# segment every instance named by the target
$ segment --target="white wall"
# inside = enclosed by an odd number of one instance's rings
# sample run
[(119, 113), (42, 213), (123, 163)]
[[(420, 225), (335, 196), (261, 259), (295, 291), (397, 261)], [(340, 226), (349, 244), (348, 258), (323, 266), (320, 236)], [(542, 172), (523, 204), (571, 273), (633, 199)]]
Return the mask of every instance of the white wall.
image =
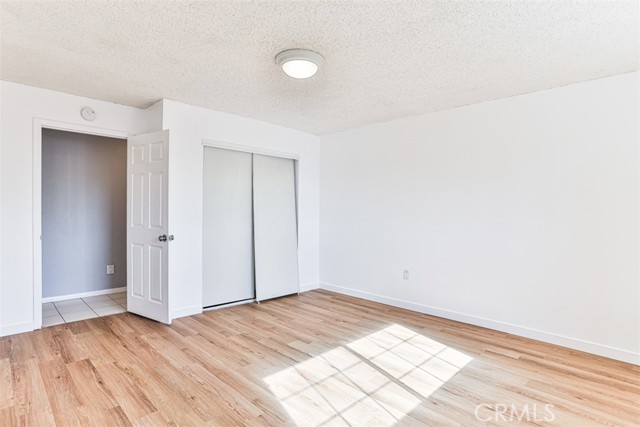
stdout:
[[(0, 257), (0, 336), (33, 329), (34, 314), (33, 299), (33, 154), (33, 122), (35, 118), (52, 120), (127, 132), (133, 134), (145, 132), (148, 121), (145, 111), (134, 108), (1, 81), (0, 86), (0, 148), (2, 152), (0, 167), (1, 250)], [(80, 116), (80, 108), (86, 105), (92, 106), (98, 115), (94, 122), (86, 122)]]
[[(170, 175), (170, 228), (176, 239), (171, 246), (170, 277), (172, 315), (176, 317), (202, 311), (202, 139), (206, 138), (294, 153), (300, 155), (300, 276), (303, 289), (317, 287), (319, 274), (318, 269), (318, 198), (319, 156), (318, 137), (278, 126), (165, 100), (144, 110), (1, 81), (0, 86), (0, 153), (0, 300), (0, 336), (34, 329), (33, 224), (33, 161), (33, 122), (36, 118), (138, 134), (163, 128), (171, 130)], [(85, 105), (91, 105), (98, 113), (95, 122), (85, 122), (78, 112)]]
[[(321, 287), (552, 342), (627, 361), (640, 362), (639, 197), (639, 129), (638, 72), (386, 123), (382, 123), (321, 138), (320, 246)], [(402, 269), (410, 269), (410, 281), (402, 280)]]
[[(165, 100), (148, 111), (0, 81), (0, 335), (29, 330), (33, 327), (33, 118), (40, 118), (85, 125), (78, 112), (83, 105), (92, 105), (99, 117), (89, 125), (136, 134), (164, 127), (171, 130), (170, 187), (170, 229), (176, 238), (171, 247), (171, 307), (174, 318), (201, 310), (202, 272), (202, 138), (296, 153), (300, 156), (300, 273), (303, 289), (317, 286), (320, 262), (323, 287), (557, 343), (624, 360), (640, 362), (639, 220), (638, 73), (634, 73), (372, 126), (320, 138), (278, 126)], [(411, 270), (411, 281), (400, 279), (404, 268)]]
[(170, 247), (169, 273), (171, 286), (170, 293), (170, 304), (173, 318), (201, 312), (202, 308), (202, 243), (203, 139), (219, 141), (291, 153), (299, 155), (299, 245), (300, 281), (302, 289), (317, 288), (319, 273), (318, 263), (319, 257), (319, 204), (318, 200), (319, 186), (319, 138), (309, 134), (262, 122), (191, 106), (168, 100), (163, 100), (163, 127), (170, 130), (169, 211), (169, 230), (176, 237)]

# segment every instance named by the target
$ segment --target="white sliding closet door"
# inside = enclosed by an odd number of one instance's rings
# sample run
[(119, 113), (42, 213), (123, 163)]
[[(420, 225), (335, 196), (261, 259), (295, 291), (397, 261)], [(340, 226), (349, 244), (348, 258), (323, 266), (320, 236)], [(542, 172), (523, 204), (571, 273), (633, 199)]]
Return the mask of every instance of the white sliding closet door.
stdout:
[(255, 254), (256, 297), (258, 301), (299, 292), (295, 181), (294, 160), (254, 154), (253, 163), (254, 234)]
[(205, 307), (254, 298), (253, 220), (252, 215), (252, 154), (210, 147), (204, 147), (203, 253), (203, 306)]

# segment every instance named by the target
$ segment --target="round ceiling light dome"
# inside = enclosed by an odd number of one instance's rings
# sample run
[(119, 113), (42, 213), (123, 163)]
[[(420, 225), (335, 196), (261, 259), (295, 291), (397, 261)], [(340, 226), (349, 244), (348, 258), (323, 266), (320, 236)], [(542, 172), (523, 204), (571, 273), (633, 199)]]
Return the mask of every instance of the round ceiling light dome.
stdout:
[(275, 58), (276, 62), (288, 76), (298, 79), (305, 79), (313, 76), (324, 63), (324, 59), (322, 55), (312, 51), (304, 49), (290, 49), (279, 53)]

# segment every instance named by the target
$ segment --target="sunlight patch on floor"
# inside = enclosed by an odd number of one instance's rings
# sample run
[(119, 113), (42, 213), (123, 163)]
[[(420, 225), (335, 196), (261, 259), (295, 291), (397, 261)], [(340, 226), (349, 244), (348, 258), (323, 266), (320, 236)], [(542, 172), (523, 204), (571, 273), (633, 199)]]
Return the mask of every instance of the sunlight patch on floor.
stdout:
[(402, 326), (395, 324), (349, 343), (345, 346), (340, 346), (264, 378), (265, 382), (297, 425), (366, 425), (391, 426), (415, 409), (418, 405), (462, 369), (473, 358)]

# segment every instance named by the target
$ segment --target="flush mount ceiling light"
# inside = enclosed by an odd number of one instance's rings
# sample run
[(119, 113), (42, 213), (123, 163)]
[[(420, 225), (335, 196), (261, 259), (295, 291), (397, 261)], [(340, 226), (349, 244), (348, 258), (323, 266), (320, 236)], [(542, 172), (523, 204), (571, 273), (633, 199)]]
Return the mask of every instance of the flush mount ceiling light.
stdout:
[(324, 62), (323, 56), (315, 52), (304, 49), (290, 49), (279, 53), (275, 59), (276, 62), (288, 76), (298, 79), (305, 79), (313, 76)]

